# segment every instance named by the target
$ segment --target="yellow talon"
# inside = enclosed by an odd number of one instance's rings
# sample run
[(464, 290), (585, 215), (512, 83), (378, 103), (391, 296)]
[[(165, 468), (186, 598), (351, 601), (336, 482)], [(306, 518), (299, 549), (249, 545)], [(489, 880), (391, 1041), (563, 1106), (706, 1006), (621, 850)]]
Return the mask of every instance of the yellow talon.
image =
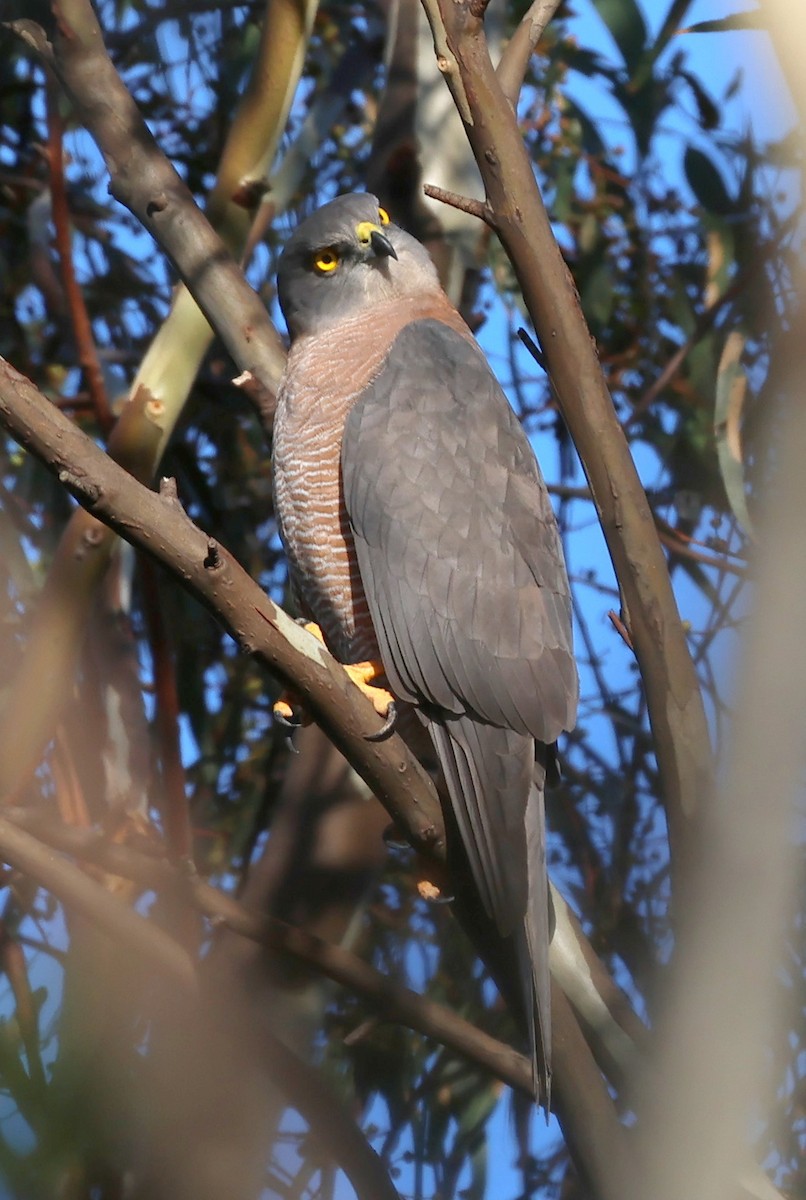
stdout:
[[(375, 711), (387, 721), (382, 730), (372, 735), (367, 735), (370, 740), (380, 740), (391, 732), (396, 718), (396, 709), (393, 695), (384, 687), (375, 686), (374, 681), (385, 676), (382, 663), (373, 661), (365, 661), (354, 664), (344, 664), (344, 669), (352, 681), (372, 703)], [(273, 715), (280, 723), (289, 724), (293, 722), (295, 709), (299, 707), (299, 701), (293, 692), (288, 691), (283, 693), (273, 705)], [(312, 622), (304, 624), (304, 629), (324, 644), (325, 639), (319, 626)], [(303, 712), (300, 723), (309, 724), (310, 720)]]
[(273, 710), (274, 716), (286, 721), (291, 721), (294, 715), (292, 706), (289, 702), (289, 693), (285, 693), (273, 704)]
[(379, 715), (384, 717), (388, 716), (390, 708), (394, 703), (394, 696), (385, 688), (374, 685), (373, 681), (384, 676), (384, 669), (382, 663), (369, 661), (359, 663), (344, 665), (344, 669), (350, 678), (368, 698)]
[(286, 691), (274, 702), (272, 709), (275, 720), (287, 726), (306, 726), (311, 723), (311, 719), (301, 708), (299, 699), (294, 692)]
[(314, 622), (306, 622), (303, 627), (307, 632), (311, 634), (324, 644), (324, 637), (320, 627)]

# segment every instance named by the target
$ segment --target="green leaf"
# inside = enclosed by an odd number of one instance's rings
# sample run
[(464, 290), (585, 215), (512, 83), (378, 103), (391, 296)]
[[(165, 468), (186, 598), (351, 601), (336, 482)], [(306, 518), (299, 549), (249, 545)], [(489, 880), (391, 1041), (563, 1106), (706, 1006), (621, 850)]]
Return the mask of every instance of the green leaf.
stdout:
[(738, 522), (750, 537), (755, 536), (747, 505), (741, 437), (741, 421), (747, 389), (747, 376), (740, 359), (745, 343), (744, 334), (733, 332), (728, 337), (720, 361), (717, 378), (716, 399), (714, 417), (714, 428), (719, 466), (729, 503)]
[(691, 5), (693, 0), (672, 0), (659, 32), (652, 50), (652, 56), (655, 60), (665, 48), (669, 41), (676, 33), (680, 24)]
[(566, 97), (567, 113), (569, 117), (578, 121), (583, 149), (593, 157), (606, 159), (606, 147), (598, 128), (587, 113), (570, 97)]
[(647, 30), (643, 15), (635, 0), (593, 0), (594, 6), (611, 34), (621, 54), (626, 67), (631, 74), (643, 54), (647, 44)]
[(763, 13), (757, 9), (751, 9), (738, 13), (732, 14), (726, 17), (703, 21), (678, 31), (680, 34), (695, 33), (705, 33), (752, 30), (766, 30), (770, 27), (768, 21)]
[(709, 212), (721, 215), (733, 214), (736, 210), (735, 204), (729, 193), (719, 170), (707, 155), (695, 147), (689, 146), (686, 150), (684, 158), (684, 168), (687, 180), (699, 204)]
[(608, 262), (604, 261), (594, 268), (581, 290), (581, 299), (583, 310), (590, 324), (601, 329), (606, 327), (613, 310), (614, 296), (614, 283), (612, 273)]
[(721, 118), (720, 110), (708, 94), (699, 80), (689, 72), (681, 69), (678, 74), (688, 85), (693, 95), (698, 111), (700, 124), (703, 129), (710, 130), (718, 128)]

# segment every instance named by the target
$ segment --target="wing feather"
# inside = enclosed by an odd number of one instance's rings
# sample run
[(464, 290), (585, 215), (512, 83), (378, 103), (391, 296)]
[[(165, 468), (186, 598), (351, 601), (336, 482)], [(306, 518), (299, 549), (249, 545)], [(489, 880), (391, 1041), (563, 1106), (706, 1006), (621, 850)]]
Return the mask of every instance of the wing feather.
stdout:
[(561, 546), (548, 496), (531, 447), (480, 350), (448, 326), (431, 319), (409, 324), (393, 343), (383, 369), (359, 397), (346, 422), (342, 447), (344, 499), (357, 550), (360, 573), (389, 678), (405, 698), (456, 713), (469, 710), (485, 721), (508, 727), (550, 744), (572, 724), (576, 705), (576, 677), (571, 644), (570, 600)]

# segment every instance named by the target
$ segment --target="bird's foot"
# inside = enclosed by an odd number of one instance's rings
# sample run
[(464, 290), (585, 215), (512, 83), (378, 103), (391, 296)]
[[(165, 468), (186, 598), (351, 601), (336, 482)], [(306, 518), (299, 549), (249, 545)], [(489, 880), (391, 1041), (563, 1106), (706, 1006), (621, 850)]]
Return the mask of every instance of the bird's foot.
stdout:
[(452, 903), (454, 896), (447, 873), (436, 864), (419, 859), (419, 868), (417, 872), (417, 891), (421, 898), (431, 903), (440, 904)]
[[(374, 681), (384, 677), (383, 663), (369, 660), (353, 664), (344, 664), (344, 669), (352, 681), (370, 701), (378, 714), (384, 718), (384, 725), (376, 732), (366, 735), (366, 739), (373, 742), (382, 740), (391, 734), (396, 724), (397, 710), (394, 698), (387, 689), (376, 685)], [(285, 691), (273, 705), (273, 714), (276, 721), (291, 730), (310, 724), (311, 720), (301, 708), (299, 699), (292, 691)], [(324, 644), (324, 637), (319, 626), (312, 622), (305, 622), (302, 627)]]
[(273, 705), (272, 711), (275, 722), (287, 730), (285, 741), (288, 750), (295, 754), (300, 753), (294, 743), (294, 733), (300, 728), (310, 724), (311, 720), (301, 707), (298, 697), (290, 691), (285, 691)]
[(394, 729), (397, 717), (397, 710), (394, 698), (387, 689), (376, 685), (374, 681), (384, 677), (385, 672), (382, 663), (375, 661), (366, 661), (354, 664), (346, 664), (344, 668), (351, 680), (370, 701), (378, 714), (386, 719), (381, 729), (371, 734), (365, 735), (367, 740), (375, 742), (385, 739)]
[(325, 644), (324, 636), (319, 625), (314, 622), (308, 622), (300, 619), (300, 623), (305, 631), (309, 633), (319, 640), (323, 644)]
[[(311, 719), (302, 709), (299, 697), (292, 690), (285, 690), (273, 705), (273, 716), (278, 723), (293, 731), (302, 726), (306, 726), (311, 723)], [(324, 644), (324, 638), (319, 626), (312, 622), (300, 622), (305, 630), (310, 633)]]
[(310, 718), (301, 710), (299, 700), (291, 691), (285, 691), (273, 705), (273, 715), (276, 722), (289, 729), (293, 730), (310, 723)]

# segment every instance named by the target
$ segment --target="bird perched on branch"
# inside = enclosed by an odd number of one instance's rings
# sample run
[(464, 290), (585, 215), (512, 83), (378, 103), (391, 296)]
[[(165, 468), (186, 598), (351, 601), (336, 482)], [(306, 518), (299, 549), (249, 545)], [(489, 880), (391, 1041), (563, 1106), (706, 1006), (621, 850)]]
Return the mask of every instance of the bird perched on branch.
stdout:
[(424, 247), (393, 223), (371, 194), (341, 195), (302, 222), (290, 239), (280, 261), (277, 292), (293, 340), (277, 406), (274, 439), (274, 482), (276, 509), (297, 597), (335, 657), (345, 664), (373, 663), (398, 703), (412, 707), (432, 740), (448, 796), (449, 861), (461, 860), (476, 896), (476, 909), (504, 948), (493, 970), (499, 980), (514, 965), (502, 987), (525, 1018), (530, 1036), (538, 1097), (548, 1100), (550, 1071), (549, 902), (545, 869), (543, 786), (556, 738), (574, 725), (578, 686), (573, 656), (569, 588), (557, 526), (534, 453), (473, 336), (439, 285), (437, 273)]

